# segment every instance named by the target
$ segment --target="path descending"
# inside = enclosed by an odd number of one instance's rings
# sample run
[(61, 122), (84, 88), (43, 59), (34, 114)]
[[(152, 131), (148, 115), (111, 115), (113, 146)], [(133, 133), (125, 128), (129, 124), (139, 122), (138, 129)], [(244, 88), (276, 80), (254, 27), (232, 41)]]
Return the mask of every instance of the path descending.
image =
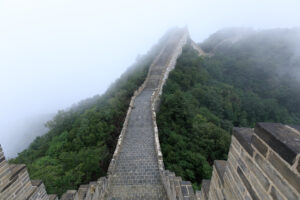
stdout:
[(151, 103), (151, 96), (154, 91), (159, 85), (159, 81), (163, 75), (163, 72), (167, 65), (177, 45), (181, 35), (179, 34), (175, 34), (169, 38), (159, 55), (152, 65), (146, 88), (135, 98), (134, 106), (130, 116), (127, 129), (116, 165), (108, 195), (108, 200), (163, 200), (167, 199), (166, 193), (161, 181), (159, 171), (158, 162), (155, 149), (155, 143), (152, 116), (150, 105)]
[(135, 199), (166, 199), (166, 194), (160, 180), (158, 165), (154, 145), (154, 138), (150, 108), (150, 99), (153, 92), (150, 88), (142, 92), (136, 99), (134, 105), (129, 121), (127, 132), (125, 136), (118, 160), (109, 196), (111, 200)]

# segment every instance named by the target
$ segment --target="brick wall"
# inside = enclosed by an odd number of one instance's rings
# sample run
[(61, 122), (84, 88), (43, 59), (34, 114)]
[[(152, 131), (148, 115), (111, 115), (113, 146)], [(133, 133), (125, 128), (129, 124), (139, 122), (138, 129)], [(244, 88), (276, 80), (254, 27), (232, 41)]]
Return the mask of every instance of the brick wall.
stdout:
[(254, 129), (244, 128), (233, 128), (232, 140), (227, 161), (215, 161), (213, 169), (213, 173), (210, 183), (204, 181), (202, 186), (201, 195), (197, 198), (203, 200), (233, 199), (242, 200), (247, 199), (252, 200), (262, 199), (267, 200), (271, 199), (294, 200), (300, 199), (300, 165), (299, 160), (300, 154), (300, 127), (294, 126), (295, 127), (280, 124), (270, 123), (258, 123)]
[[(23, 164), (9, 164), (5, 158), (3, 151), (0, 144), (0, 200), (25, 200), (23, 199), (30, 200), (55, 200), (55, 198), (50, 199), (46, 192), (44, 185), (41, 180), (30, 180), (28, 172), (26, 166)], [(54, 196), (56, 195), (51, 195)]]

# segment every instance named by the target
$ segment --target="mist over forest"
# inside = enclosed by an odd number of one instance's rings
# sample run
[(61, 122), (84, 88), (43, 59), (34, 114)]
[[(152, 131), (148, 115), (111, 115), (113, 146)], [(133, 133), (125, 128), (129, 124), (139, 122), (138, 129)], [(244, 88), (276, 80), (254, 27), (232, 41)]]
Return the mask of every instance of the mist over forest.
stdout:
[(199, 57), (193, 48), (186, 46), (164, 89), (161, 110), (158, 114), (161, 144), (166, 168), (188, 180), (192, 181), (194, 188), (199, 188), (202, 178), (210, 179), (213, 159), (226, 159), (232, 127), (253, 127), (255, 123), (261, 121), (300, 125), (300, 23), (299, 2), (294, 0), (280, 1), (267, 0), (242, 2), (237, 0), (217, 1), (142, 1), (136, 0), (103, 2), (94, 0), (78, 1), (58, 0), (48, 1), (26, 0), (5, 0), (0, 2), (0, 141), (6, 157), (13, 163), (26, 163), (31, 179), (42, 179), (49, 193), (61, 194), (68, 189), (77, 189), (79, 185), (96, 179), (105, 175), (121, 130), (131, 96), (144, 80), (148, 69), (164, 41), (161, 36), (172, 27), (188, 27), (191, 38), (207, 53), (208, 57)]
[(300, 28), (285, 29), (281, 28), (265, 30), (256, 30), (248, 28), (226, 28), (228, 29), (223, 29), (213, 34), (201, 44), (204, 50), (215, 53), (219, 53), (224, 55), (229, 54), (233, 54), (237, 57), (242, 56), (247, 56), (247, 53), (251, 52), (255, 53), (255, 57), (251, 58), (254, 62), (259, 62), (259, 59), (263, 59), (272, 66), (261, 65), (256, 64), (257, 69), (263, 70), (268, 67), (273, 69), (277, 75), (289, 79), (291, 78), (300, 81)]
[[(240, 59), (242, 58), (247, 60), (244, 67), (248, 65), (255, 66), (256, 70), (268, 71), (268, 73), (272, 73), (282, 79), (293, 88), (299, 88), (300, 82), (300, 28), (296, 28), (288, 29), (280, 28), (264, 30), (257, 30), (250, 28), (224, 28), (212, 34), (202, 42), (200, 42), (200, 46), (207, 52), (217, 56), (219, 55), (231, 57), (233, 59)], [(35, 137), (45, 134), (48, 130), (45, 125), (55, 114), (36, 114), (37, 118), (33, 116), (17, 120), (20, 126), (15, 126), (15, 124), (3, 124), (4, 130), (9, 133), (6, 137), (3, 137), (2, 142), (9, 158), (15, 157), (19, 152), (28, 147)], [(20, 135), (17, 137), (13, 137), (16, 139), (8, 141), (9, 135)], [(53, 110), (50, 112), (54, 113), (57, 111)], [(281, 82), (277, 82), (277, 84), (281, 84)], [(6, 144), (10, 142), (10, 146)], [(248, 56), (250, 52), (251, 57)], [(259, 63), (261, 61), (265, 64)]]
[[(240, 28), (229, 28), (218, 31), (199, 44), (208, 56), (199, 56), (196, 50), (192, 48), (190, 40), (184, 48), (182, 55), (178, 58), (176, 67), (170, 74), (163, 91), (160, 108), (157, 114), (157, 120), (160, 136), (160, 141), (166, 168), (173, 171), (184, 179), (192, 181), (194, 188), (199, 190), (202, 179), (209, 179), (212, 172), (212, 165), (214, 160), (226, 160), (230, 142), (230, 137), (233, 127), (253, 127), (258, 122), (274, 122), (293, 125), (300, 124), (300, 80), (298, 75), (300, 64), (296, 46), (300, 41), (298, 35), (300, 29), (282, 29), (256, 30)], [(59, 111), (46, 125), (48, 129), (47, 133), (34, 139), (30, 146), (18, 154), (16, 158), (9, 160), (13, 163), (26, 163), (32, 179), (43, 179), (48, 192), (60, 194), (69, 189), (75, 189), (81, 184), (88, 182), (105, 175), (117, 142), (131, 97), (136, 89), (143, 83), (150, 65), (164, 43), (167, 33), (144, 55), (139, 56), (121, 77), (114, 82), (104, 94), (91, 97), (81, 101), (67, 109)]]

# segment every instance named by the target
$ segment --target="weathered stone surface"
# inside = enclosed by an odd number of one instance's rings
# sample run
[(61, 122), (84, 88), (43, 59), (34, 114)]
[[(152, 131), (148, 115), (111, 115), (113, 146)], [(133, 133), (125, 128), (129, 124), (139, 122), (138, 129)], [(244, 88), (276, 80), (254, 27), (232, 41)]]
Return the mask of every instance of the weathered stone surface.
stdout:
[(0, 163), (4, 161), (5, 161), (5, 157), (4, 156), (0, 158)]
[(264, 172), (273, 184), (275, 184), (278, 189), (282, 194), (290, 200), (295, 200), (299, 199), (299, 196), (295, 194), (287, 183), (287, 182), (283, 180), (271, 165), (266, 162), (259, 154), (256, 154), (255, 159), (256, 162)]
[(274, 187), (271, 188), (271, 193), (270, 193), (273, 199), (276, 200), (284, 200), (284, 199)]
[(292, 125), (289, 127), (291, 127), (299, 131), (300, 131), (300, 125)]
[(268, 149), (268, 147), (259, 140), (261, 139), (258, 139), (254, 134), (252, 137), (252, 144), (262, 155), (266, 157)]
[(270, 152), (268, 159), (269, 161), (288, 182), (300, 193), (300, 180), (299, 175), (295, 174), (282, 160), (275, 154), (276, 153)]
[(210, 183), (212, 181), (205, 179), (203, 179), (201, 185), (202, 185), (201, 188), (201, 192), (205, 197), (207, 199), (209, 195)]
[(8, 179), (10, 180), (14, 179), (21, 171), (26, 169), (26, 165), (22, 164), (16, 164), (18, 165), (12, 164), (10, 166), (11, 173), (11, 177)]
[(214, 166), (215, 166), (217, 173), (218, 171), (218, 176), (219, 176), (222, 183), (222, 184), (224, 183), (223, 178), (224, 174), (226, 170), (226, 161), (220, 160), (215, 160), (214, 162)]
[(297, 169), (298, 173), (300, 173), (300, 159), (298, 160)]
[(256, 192), (257, 196), (258, 194), (259, 199), (267, 200), (271, 200), (272, 199), (266, 190), (261, 185), (256, 177), (257, 176), (254, 176), (251, 172), (247, 177), (252, 187)]
[[(121, 196), (116, 196), (114, 187), (121, 189), (122, 186), (127, 189), (129, 193), (134, 196), (146, 198), (150, 193), (145, 196), (142, 195), (143, 189), (138, 191), (134, 189), (142, 185), (152, 185), (156, 188), (154, 191), (164, 192), (161, 182), (157, 160), (155, 152), (154, 138), (150, 108), (150, 99), (153, 91), (148, 89), (142, 92), (135, 100), (134, 107), (136, 108), (132, 110), (128, 125), (127, 131), (121, 148), (119, 157), (117, 161), (111, 185), (112, 189), (109, 196), (112, 197), (122, 199), (122, 194), (118, 194)], [(158, 195), (163, 195), (153, 193), (153, 198), (158, 198)]]
[(243, 156), (243, 158), (245, 162), (248, 167), (256, 177), (261, 184), (264, 188), (267, 192), (268, 190), (268, 189), (270, 185), (270, 184), (267, 178), (266, 177), (259, 168), (255, 165), (251, 159), (245, 156), (244, 158)]
[(76, 194), (76, 190), (68, 190), (67, 192), (63, 194), (60, 200), (74, 200), (74, 198)]
[(248, 191), (250, 195), (253, 200), (259, 200), (258, 196), (257, 195), (253, 189), (251, 185), (246, 177), (240, 168), (238, 166), (237, 171), (237, 172)]
[[(229, 169), (225, 172), (225, 176), (223, 177), (228, 177), (229, 179), (229, 184), (233, 187), (232, 191), (235, 190), (237, 194), (237, 196), (242, 196), (242, 195), (246, 190), (246, 189), (241, 180), (236, 171), (237, 167), (236, 168), (232, 166), (230, 162), (227, 161), (227, 169)], [(241, 199), (240, 197), (239, 199)], [(225, 178), (224, 179), (225, 181)]]
[(239, 142), (248, 153), (252, 156), (253, 154), (253, 150), (251, 144), (251, 139), (253, 135), (254, 134), (253, 129), (247, 128), (239, 128), (235, 127), (234, 129), (233, 127), (233, 135)]
[(58, 200), (58, 199), (57, 195), (49, 195), (49, 200)]
[(255, 133), (263, 140), (276, 152), (285, 160), (292, 166), (295, 161), (296, 157), (300, 152), (300, 133), (295, 129), (288, 126), (276, 123), (257, 123), (255, 127)]

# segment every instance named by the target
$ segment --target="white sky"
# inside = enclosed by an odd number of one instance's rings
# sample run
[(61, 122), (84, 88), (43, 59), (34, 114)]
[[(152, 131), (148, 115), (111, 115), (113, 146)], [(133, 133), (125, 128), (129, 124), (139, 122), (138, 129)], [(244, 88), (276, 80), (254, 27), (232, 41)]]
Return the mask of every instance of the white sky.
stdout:
[(23, 127), (26, 126), (27, 120), (45, 114), (54, 113), (59, 109), (63, 109), (81, 100), (94, 95), (103, 93), (111, 83), (123, 73), (129, 65), (133, 63), (137, 55), (146, 52), (164, 33), (169, 27), (188, 25), (192, 38), (198, 43), (217, 30), (226, 27), (240, 26), (260, 29), (282, 27), (300, 27), (300, 1), (294, 0), (209, 0), (204, 1), (200, 0), (151, 0), (146, 1), (140, 0), (80, 0), (0, 0), (0, 137), (0, 141), (8, 157), (24, 148), (20, 143), (24, 134)]

